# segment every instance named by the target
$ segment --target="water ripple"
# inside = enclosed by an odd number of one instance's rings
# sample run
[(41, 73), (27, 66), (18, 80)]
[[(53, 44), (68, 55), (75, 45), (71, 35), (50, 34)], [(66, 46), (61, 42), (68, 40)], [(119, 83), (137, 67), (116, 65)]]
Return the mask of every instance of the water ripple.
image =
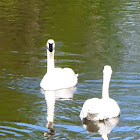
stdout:
[(9, 138), (14, 137), (26, 137), (28, 135), (30, 136), (31, 134), (36, 132), (37, 131), (42, 131), (42, 132), (46, 131), (46, 127), (43, 127), (35, 125), (23, 123), (13, 122), (1, 122), (2, 125), (0, 127), (0, 136), (6, 137), (9, 136), (11, 137)]

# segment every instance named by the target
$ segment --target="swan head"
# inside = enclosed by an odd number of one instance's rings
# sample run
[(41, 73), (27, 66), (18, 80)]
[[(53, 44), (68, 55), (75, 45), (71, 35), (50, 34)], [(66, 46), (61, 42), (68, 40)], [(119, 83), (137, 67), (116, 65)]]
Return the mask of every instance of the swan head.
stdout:
[(49, 52), (53, 52), (55, 48), (55, 43), (53, 39), (49, 39), (46, 44), (47, 48), (47, 49)]
[(112, 71), (111, 66), (107, 65), (105, 65), (103, 71), (104, 74), (112, 74)]

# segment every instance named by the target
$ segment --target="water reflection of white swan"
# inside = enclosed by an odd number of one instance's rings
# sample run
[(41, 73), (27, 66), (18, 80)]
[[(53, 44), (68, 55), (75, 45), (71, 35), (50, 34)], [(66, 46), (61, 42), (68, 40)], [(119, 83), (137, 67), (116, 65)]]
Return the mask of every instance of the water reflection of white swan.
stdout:
[(73, 70), (70, 68), (55, 68), (54, 60), (55, 44), (54, 40), (50, 39), (47, 42), (46, 47), (47, 45), (47, 72), (44, 76), (40, 84), (40, 87), (44, 89), (45, 90), (56, 90), (65, 88), (69, 88), (74, 86), (76, 85), (78, 81), (77, 76), (78, 78), (78, 74), (75, 74)]
[(102, 99), (94, 98), (86, 100), (81, 111), (80, 116), (81, 120), (85, 118), (87, 118), (89, 120), (102, 120), (110, 118), (119, 116), (120, 114), (120, 109), (116, 101), (110, 98), (109, 97), (109, 85), (111, 77), (112, 71), (111, 67), (107, 65), (105, 67), (104, 65), (103, 76), (103, 82), (102, 95)]
[(114, 117), (116, 118), (112, 118), (100, 121), (101, 120), (96, 121), (92, 121), (87, 119), (83, 119), (82, 121), (83, 123), (83, 127), (88, 131), (93, 133), (94, 132), (99, 133), (102, 137), (104, 140), (108, 140), (108, 136), (107, 136), (117, 124), (119, 121), (119, 117)]
[(50, 131), (44, 134), (46, 136), (54, 135), (55, 133), (54, 128), (53, 130), (54, 122), (54, 118), (55, 104), (55, 100), (68, 100), (73, 98), (73, 95), (76, 90), (76, 87), (74, 87), (65, 89), (50, 91), (46, 91), (42, 89), (41, 92), (45, 95), (45, 99), (47, 104), (47, 124), (46, 126), (49, 130)]

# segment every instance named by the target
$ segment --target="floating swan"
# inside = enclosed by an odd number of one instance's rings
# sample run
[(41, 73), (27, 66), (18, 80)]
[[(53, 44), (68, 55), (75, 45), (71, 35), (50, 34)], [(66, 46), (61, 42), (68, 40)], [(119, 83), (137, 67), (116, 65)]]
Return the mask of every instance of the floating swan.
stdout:
[(39, 86), (45, 90), (55, 90), (67, 88), (73, 87), (77, 84), (78, 80), (78, 74), (75, 74), (74, 71), (70, 68), (55, 68), (54, 60), (55, 44), (54, 40), (50, 39), (47, 42), (46, 47), (47, 45), (47, 72), (44, 76), (40, 84), (41, 85)]
[(110, 98), (109, 97), (109, 85), (111, 77), (112, 71), (111, 67), (107, 65), (105, 66), (104, 67), (103, 74), (103, 78), (102, 95), (102, 99), (94, 98), (86, 100), (81, 111), (80, 116), (81, 120), (84, 120), (82, 119), (87, 118), (89, 120), (102, 120), (110, 118), (117, 117), (120, 115), (120, 109), (116, 101)]

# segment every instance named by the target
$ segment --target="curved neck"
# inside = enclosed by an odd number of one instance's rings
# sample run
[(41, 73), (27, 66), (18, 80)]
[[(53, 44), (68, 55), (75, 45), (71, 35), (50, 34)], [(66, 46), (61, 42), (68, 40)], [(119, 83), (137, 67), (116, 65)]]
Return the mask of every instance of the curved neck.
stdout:
[(49, 52), (47, 49), (47, 72), (52, 71), (50, 70), (54, 69), (54, 50), (53, 52)]
[(102, 98), (109, 98), (109, 86), (111, 77), (111, 73), (103, 73), (103, 80), (102, 93)]

